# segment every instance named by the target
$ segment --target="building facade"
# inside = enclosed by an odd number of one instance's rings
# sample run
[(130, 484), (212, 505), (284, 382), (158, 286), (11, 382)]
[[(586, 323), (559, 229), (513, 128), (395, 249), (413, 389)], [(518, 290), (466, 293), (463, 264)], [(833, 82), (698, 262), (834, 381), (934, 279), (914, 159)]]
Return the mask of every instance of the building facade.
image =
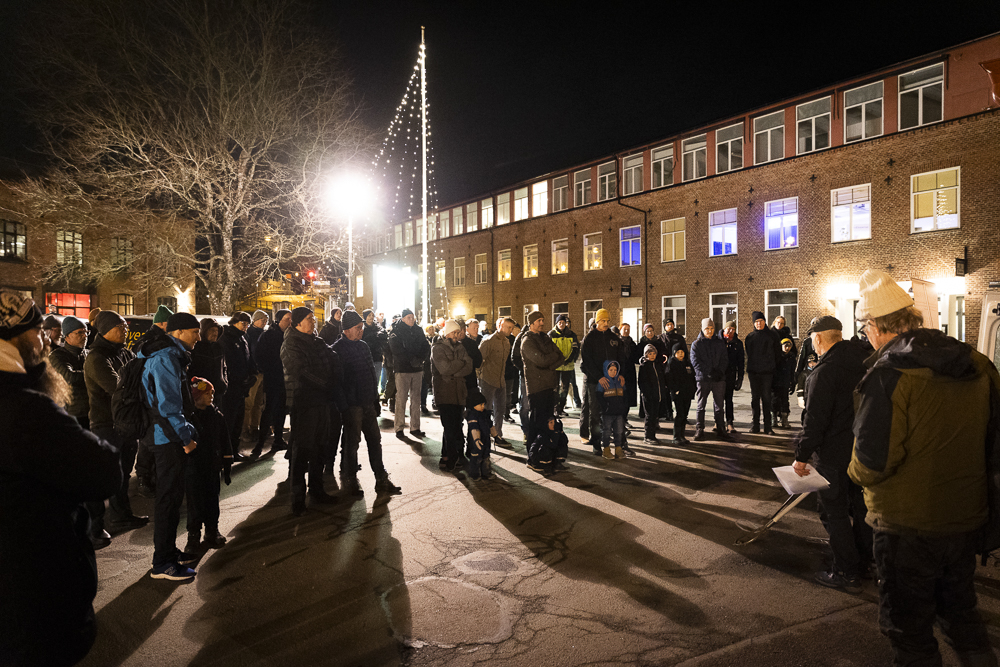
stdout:
[[(550, 324), (559, 313), (568, 312), (578, 333), (597, 309), (605, 308), (638, 330), (645, 319), (659, 326), (669, 316), (692, 340), (702, 317), (710, 316), (719, 324), (734, 318), (742, 334), (750, 330), (752, 310), (785, 316), (794, 336), (801, 337), (812, 317), (825, 313), (837, 315), (849, 330), (854, 320), (858, 277), (867, 267), (885, 269), (907, 288), (913, 280), (930, 281), (938, 294), (941, 329), (975, 344), (984, 293), (1000, 278), (1000, 88), (990, 75), (1000, 69), (1000, 35), (992, 35), (654, 142), (441, 208), (428, 217), (428, 296), (431, 316), (473, 316), (491, 322), (505, 314), (522, 321), (528, 311), (541, 309)], [(361, 242), (364, 259), (354, 279), (370, 288), (354, 300), (358, 308), (375, 307), (399, 285), (377, 281), (377, 266), (421, 272), (423, 219), (398, 222)]]

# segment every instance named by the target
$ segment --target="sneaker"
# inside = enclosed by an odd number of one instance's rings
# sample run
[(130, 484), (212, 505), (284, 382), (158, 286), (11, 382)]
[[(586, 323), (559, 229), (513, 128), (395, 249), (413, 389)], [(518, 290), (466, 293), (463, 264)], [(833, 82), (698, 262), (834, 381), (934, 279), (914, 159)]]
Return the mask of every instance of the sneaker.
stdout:
[(361, 497), (365, 494), (362, 488), (361, 488), (357, 478), (352, 478), (348, 479), (341, 480), (341, 490), (348, 495), (357, 497)]
[(658, 445), (659, 443), (658, 439), (654, 438), (644, 438), (643, 443), (645, 445)]
[(199, 530), (198, 532), (189, 532), (187, 542), (184, 548), (186, 553), (198, 553), (202, 551), (201, 535)]
[(728, 424), (728, 433), (733, 434), (737, 434), (738, 432), (733, 424)]
[(411, 436), (418, 438), (422, 438), (426, 437), (426, 434), (422, 431), (418, 429), (419, 430), (412, 430), (410, 433)]
[(636, 452), (627, 446), (622, 446), (622, 450), (624, 453), (625, 457), (632, 458), (637, 456)]
[(196, 572), (192, 569), (177, 563), (171, 562), (159, 567), (153, 567), (150, 573), (151, 578), (156, 579), (164, 579), (174, 581), (184, 581), (192, 579), (196, 576)]
[(603, 458), (608, 459), (613, 459), (616, 457), (612, 453), (610, 446), (604, 446), (602, 452)]
[(179, 551), (176, 557), (176, 562), (180, 565), (185, 566), (197, 562), (201, 557), (199, 554)]
[(110, 534), (105, 530), (103, 530), (99, 533), (92, 534), (90, 538), (95, 551), (102, 549), (110, 545), (112, 540)]
[(494, 439), (494, 445), (501, 447), (508, 449), (512, 449), (511, 443), (501, 436), (495, 436)]
[(545, 474), (545, 467), (539, 464), (528, 462), (527, 465), (528, 468), (533, 471), (541, 474)]
[(401, 488), (393, 484), (388, 475), (389, 474), (384, 472), (377, 478), (375, 486), (376, 493), (381, 494), (397, 495), (401, 493)]
[(401, 429), (395, 432), (395, 434), (396, 438), (402, 440), (406, 440), (406, 438), (402, 429)]
[(841, 573), (833, 571), (821, 571), (814, 574), (814, 579), (822, 585), (832, 588), (838, 588), (852, 594), (860, 593), (862, 589), (859, 577), (855, 575), (849, 577)]
[(216, 549), (226, 544), (227, 540), (226, 538), (217, 532), (213, 533), (206, 533), (203, 544), (207, 547), (212, 549)]

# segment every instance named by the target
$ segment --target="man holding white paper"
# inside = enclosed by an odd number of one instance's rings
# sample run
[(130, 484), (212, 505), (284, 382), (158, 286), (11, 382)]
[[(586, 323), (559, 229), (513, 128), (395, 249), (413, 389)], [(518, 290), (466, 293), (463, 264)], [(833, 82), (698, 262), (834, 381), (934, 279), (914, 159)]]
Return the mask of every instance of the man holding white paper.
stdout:
[(817, 572), (814, 577), (820, 584), (854, 593), (861, 591), (860, 576), (868, 571), (872, 562), (873, 531), (865, 521), (867, 511), (861, 487), (850, 480), (847, 473), (854, 443), (853, 426), (854, 418), (853, 391), (866, 372), (864, 361), (866, 354), (861, 347), (842, 339), (842, 323), (834, 317), (822, 316), (812, 320), (807, 333), (819, 358), (818, 364), (805, 381), (805, 409), (802, 417), (803, 429), (795, 436), (796, 452), (793, 467), (799, 476), (809, 475), (806, 462), (812, 459), (817, 472), (829, 481), (829, 487), (818, 491), (821, 520), (829, 536), (834, 558), (831, 570)]

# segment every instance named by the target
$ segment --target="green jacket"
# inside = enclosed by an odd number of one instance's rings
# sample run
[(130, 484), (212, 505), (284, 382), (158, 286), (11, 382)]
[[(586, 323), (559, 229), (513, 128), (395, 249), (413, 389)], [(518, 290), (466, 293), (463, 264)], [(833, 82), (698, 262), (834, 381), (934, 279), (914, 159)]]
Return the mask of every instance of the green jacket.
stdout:
[(562, 353), (566, 363), (555, 370), (560, 371), (568, 371), (573, 370), (580, 351), (578, 339), (575, 333), (568, 326), (562, 333), (557, 328), (553, 328), (548, 334), (550, 338), (556, 345)]
[(929, 328), (904, 333), (888, 343), (865, 362), (870, 368), (856, 390), (855, 445), (848, 472), (852, 480), (864, 487), (868, 524), (884, 532), (935, 536), (973, 531), (987, 521), (986, 438), (995, 439), (997, 434), (991, 430), (991, 387), (1000, 388), (1000, 376), (990, 360), (967, 345)]

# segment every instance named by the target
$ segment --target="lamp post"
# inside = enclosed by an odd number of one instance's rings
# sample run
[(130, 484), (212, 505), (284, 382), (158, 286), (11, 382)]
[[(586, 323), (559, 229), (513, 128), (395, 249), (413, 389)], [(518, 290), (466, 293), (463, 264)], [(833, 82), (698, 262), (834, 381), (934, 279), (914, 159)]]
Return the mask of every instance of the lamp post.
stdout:
[(345, 173), (334, 180), (331, 185), (328, 194), (330, 205), (339, 212), (347, 216), (348, 224), (348, 261), (347, 284), (347, 301), (351, 302), (353, 274), (353, 219), (368, 203), (370, 199), (370, 187), (367, 179), (357, 174)]

